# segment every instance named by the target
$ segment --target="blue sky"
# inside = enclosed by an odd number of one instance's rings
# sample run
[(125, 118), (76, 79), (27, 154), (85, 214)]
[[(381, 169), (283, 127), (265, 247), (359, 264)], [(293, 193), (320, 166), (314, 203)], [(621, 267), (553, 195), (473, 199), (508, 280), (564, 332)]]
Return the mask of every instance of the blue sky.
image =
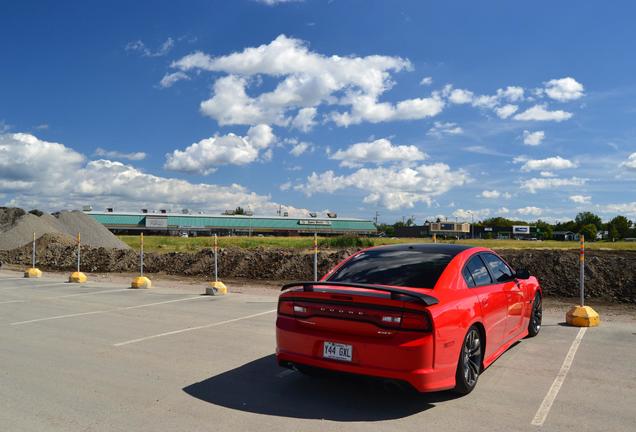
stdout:
[(580, 210), (592, 210), (606, 219), (621, 213), (636, 218), (636, 83), (634, 5), (628, 1), (610, 7), (600, 2), (441, 2), (321, 1), (261, 2), (248, 0), (227, 2), (191, 1), (181, 5), (174, 2), (4, 2), (0, 7), (0, 204), (56, 210), (84, 205), (132, 210), (144, 207), (217, 211), (242, 205), (260, 214), (274, 214), (280, 205), (292, 213), (332, 210), (342, 215), (372, 218), (377, 210), (381, 221), (389, 222), (413, 215), (418, 223), (437, 216), (467, 220), (497, 215), (528, 220), (569, 220)]

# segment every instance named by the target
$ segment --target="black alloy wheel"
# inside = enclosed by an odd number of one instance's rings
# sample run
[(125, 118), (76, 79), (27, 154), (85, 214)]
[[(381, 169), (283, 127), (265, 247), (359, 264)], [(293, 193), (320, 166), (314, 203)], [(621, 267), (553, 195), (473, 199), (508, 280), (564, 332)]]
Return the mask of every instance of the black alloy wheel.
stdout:
[(478, 378), (481, 371), (482, 357), (483, 353), (482, 348), (481, 335), (477, 327), (473, 326), (469, 330), (465, 337), (461, 351), (456, 374), (456, 386), (454, 391), (461, 394), (468, 394), (473, 390), (477, 383)]
[(528, 328), (528, 336), (532, 337), (536, 336), (539, 332), (541, 328), (542, 318), (542, 301), (541, 296), (537, 291), (533, 302), (533, 306), (529, 323)]

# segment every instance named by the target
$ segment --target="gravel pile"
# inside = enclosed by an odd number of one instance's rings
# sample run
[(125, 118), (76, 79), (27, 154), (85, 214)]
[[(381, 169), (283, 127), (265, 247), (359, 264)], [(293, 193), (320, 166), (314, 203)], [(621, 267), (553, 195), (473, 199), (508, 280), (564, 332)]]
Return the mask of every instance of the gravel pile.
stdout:
[(37, 239), (47, 233), (63, 234), (55, 228), (39, 217), (33, 214), (27, 213), (16, 219), (12, 225), (8, 226), (8, 229), (0, 234), (0, 250), (11, 250), (32, 242), (34, 232)]
[(79, 211), (63, 212), (53, 215), (44, 213), (40, 216), (25, 212), (21, 209), (15, 208), (0, 208), (0, 250), (6, 251), (18, 248), (30, 243), (34, 232), (37, 240), (45, 234), (53, 234), (55, 238), (73, 241), (79, 231), (81, 235), (82, 244), (98, 248), (128, 249), (129, 247), (102, 225), (89, 216)]
[(26, 212), (19, 208), (14, 208), (0, 207), (0, 232), (4, 232), (14, 225), (19, 217), (23, 216)]
[(62, 231), (76, 238), (78, 232), (81, 232), (81, 243), (95, 247), (99, 247), (119, 249), (128, 249), (129, 247), (115, 236), (105, 227), (90, 216), (80, 211), (64, 211), (56, 215), (58, 222), (64, 227)]

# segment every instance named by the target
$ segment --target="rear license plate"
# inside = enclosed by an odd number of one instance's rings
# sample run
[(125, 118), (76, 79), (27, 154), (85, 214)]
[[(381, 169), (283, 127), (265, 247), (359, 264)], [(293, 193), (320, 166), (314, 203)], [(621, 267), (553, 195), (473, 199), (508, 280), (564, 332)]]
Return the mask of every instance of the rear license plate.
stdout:
[(330, 342), (324, 342), (323, 351), (323, 357), (326, 358), (338, 360), (352, 362), (352, 346), (350, 345)]

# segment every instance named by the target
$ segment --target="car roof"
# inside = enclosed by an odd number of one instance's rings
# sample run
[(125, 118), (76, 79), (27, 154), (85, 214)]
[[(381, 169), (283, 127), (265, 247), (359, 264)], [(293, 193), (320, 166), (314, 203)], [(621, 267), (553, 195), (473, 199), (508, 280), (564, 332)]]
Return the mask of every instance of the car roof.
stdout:
[(453, 244), (433, 243), (407, 243), (403, 244), (398, 244), (379, 246), (371, 248), (369, 250), (397, 251), (410, 250), (420, 251), (426, 253), (440, 253), (445, 255), (449, 255), (453, 257), (464, 251), (475, 248), (474, 246)]

